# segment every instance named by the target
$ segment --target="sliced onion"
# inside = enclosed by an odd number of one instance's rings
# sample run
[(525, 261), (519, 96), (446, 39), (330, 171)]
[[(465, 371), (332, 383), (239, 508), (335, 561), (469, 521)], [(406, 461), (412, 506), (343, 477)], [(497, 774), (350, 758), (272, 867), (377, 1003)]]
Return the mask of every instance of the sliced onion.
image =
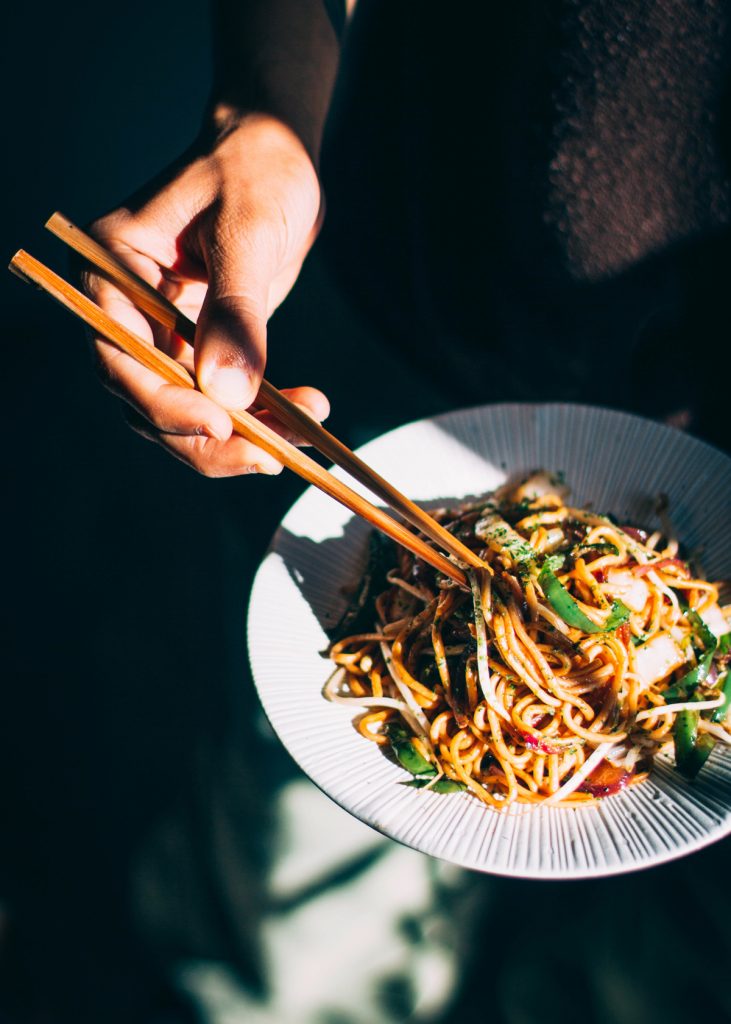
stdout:
[(635, 527), (629, 526), (621, 526), (620, 528), (622, 532), (626, 534), (641, 544), (645, 544), (649, 536), (647, 532)]
[(677, 616), (680, 618), (683, 614), (679, 604), (678, 598), (673, 589), (665, 585), (655, 572), (653, 566), (653, 571), (647, 571), (645, 578), (651, 582), (667, 597), (674, 609)]
[(717, 666), (715, 662), (713, 662), (703, 682), (703, 687), (706, 689), (711, 689), (715, 688), (714, 684), (718, 681), (718, 675), (719, 675)]
[(639, 576), (645, 575), (654, 570), (661, 570), (672, 565), (682, 569), (687, 576), (687, 566), (681, 559), (666, 557), (653, 562), (648, 562), (642, 565), (637, 565), (631, 570), (634, 575)]
[(481, 588), (477, 573), (468, 571), (468, 576), (472, 591), (476, 632), (478, 677), (483, 695), (488, 705), (492, 710), (506, 721), (510, 722), (510, 716), (498, 700), (493, 679), (489, 670), (488, 652), (485, 619), (483, 608)]
[(575, 791), (605, 758), (609, 751), (617, 745), (611, 741), (600, 745), (576, 772), (555, 792), (541, 802), (543, 806), (556, 804)]
[(642, 748), (639, 746), (634, 746), (629, 752), (625, 761), (625, 767), (632, 771), (642, 755)]
[(611, 753), (611, 756), (607, 756), (606, 759), (609, 763), (615, 767), (624, 767), (626, 759), (628, 756), (628, 748), (626, 743), (622, 742), (621, 744), (617, 745)]

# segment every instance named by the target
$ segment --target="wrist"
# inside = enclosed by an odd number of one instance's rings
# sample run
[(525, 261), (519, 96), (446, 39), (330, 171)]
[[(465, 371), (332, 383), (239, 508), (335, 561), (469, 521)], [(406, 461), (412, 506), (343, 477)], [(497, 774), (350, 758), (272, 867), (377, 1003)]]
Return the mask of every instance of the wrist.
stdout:
[[(247, 135), (285, 133), (294, 134), (286, 123), (280, 118), (269, 111), (256, 109), (228, 101), (220, 100), (211, 103), (206, 114), (203, 129), (209, 137), (211, 149), (217, 148), (230, 136), (241, 138)], [(302, 142), (298, 143), (302, 149)]]
[(318, 153), (313, 151), (313, 145), (302, 138), (302, 133), (297, 131), (288, 120), (271, 111), (253, 109), (225, 101), (218, 101), (210, 105), (200, 134), (201, 148), (207, 153), (215, 153), (225, 149), (235, 150), (238, 145), (261, 144), (266, 146), (279, 147), (287, 158), (307, 165), (319, 178)]
[(210, 108), (214, 113), (214, 122), (223, 116), (224, 122), (254, 113), (270, 115), (289, 127), (298, 137), (309, 154), (314, 166), (318, 166), (323, 129), (332, 93), (340, 52), (340, 45), (325, 5), (321, 0), (213, 0), (214, 76)]
[(203, 127), (204, 136), (214, 145), (231, 133), (245, 128), (253, 123), (268, 124), (285, 129), (294, 136), (314, 167), (318, 169), (324, 122), (324, 118), (314, 115), (302, 101), (296, 97), (296, 75), (285, 87), (277, 90), (247, 91), (243, 94), (238, 91), (226, 90), (210, 100)]
[(208, 155), (226, 167), (245, 169), (262, 160), (270, 161), (272, 172), (278, 167), (289, 169), (292, 174), (311, 177), (319, 183), (319, 175), (311, 154), (297, 133), (284, 121), (269, 113), (242, 111), (227, 104), (218, 104), (211, 112), (209, 123), (209, 144), (207, 148)]

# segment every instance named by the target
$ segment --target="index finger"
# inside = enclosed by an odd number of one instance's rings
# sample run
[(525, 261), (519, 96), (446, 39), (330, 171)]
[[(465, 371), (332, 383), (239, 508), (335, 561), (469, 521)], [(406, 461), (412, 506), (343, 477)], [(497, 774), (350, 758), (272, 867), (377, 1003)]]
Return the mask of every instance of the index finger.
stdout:
[[(99, 335), (93, 335), (93, 344), (102, 381), (107, 388), (125, 401), (157, 428), (168, 433), (189, 434), (203, 434), (224, 440), (230, 436), (232, 427), (228, 414), (201, 393), (167, 384), (161, 378)], [(148, 344), (155, 345), (154, 331), (149, 321), (117, 287), (98, 274), (87, 271), (84, 276), (85, 291), (109, 315)], [(137, 273), (154, 286), (162, 273), (158, 265), (143, 254), (115, 245), (115, 253)]]

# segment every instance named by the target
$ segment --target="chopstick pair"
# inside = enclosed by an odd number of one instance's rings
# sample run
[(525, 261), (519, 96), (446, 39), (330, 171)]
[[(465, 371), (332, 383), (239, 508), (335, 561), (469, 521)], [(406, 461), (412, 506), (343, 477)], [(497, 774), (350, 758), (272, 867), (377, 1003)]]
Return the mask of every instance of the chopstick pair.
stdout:
[[(311, 417), (263, 379), (257, 397), (257, 406), (267, 409), (284, 425), (307, 441), (383, 500), (406, 520), (416, 526), (444, 551), (471, 567), (485, 568), (485, 564), (479, 557), (371, 468)], [(236, 431), (302, 477), (461, 585), (467, 585), (466, 577), (460, 568), (380, 509), (366, 500), (250, 413), (228, 411)], [(37, 285), (99, 333), (172, 384), (190, 388), (197, 387), (193, 377), (180, 364), (115, 321), (93, 302), (25, 251), (21, 250), (12, 259), (10, 269), (23, 279)], [(94, 240), (59, 213), (54, 213), (45, 226), (117, 285), (140, 309), (162, 325), (173, 330), (192, 345), (195, 337), (196, 325), (150, 285)]]

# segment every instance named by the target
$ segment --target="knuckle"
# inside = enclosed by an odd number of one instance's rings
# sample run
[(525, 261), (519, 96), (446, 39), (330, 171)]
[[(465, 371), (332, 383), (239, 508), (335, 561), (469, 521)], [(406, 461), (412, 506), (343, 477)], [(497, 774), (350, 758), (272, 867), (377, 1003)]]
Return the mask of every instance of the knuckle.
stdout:
[[(97, 219), (86, 225), (85, 230), (91, 237), (108, 249), (122, 256), (131, 249), (130, 245), (125, 239), (127, 227), (132, 218), (126, 211), (116, 210)], [(93, 270), (87, 262), (78, 253), (72, 253), (72, 269), (82, 291), (92, 298), (96, 299), (102, 286), (105, 282), (105, 278)]]
[(119, 372), (115, 364), (118, 358), (118, 354), (112, 351), (103, 350), (97, 341), (93, 347), (93, 360), (95, 369), (98, 377), (103, 387), (115, 394), (119, 394), (121, 389)]
[(220, 479), (258, 472), (257, 466), (246, 463), (233, 465), (225, 460), (222, 449), (225, 444), (207, 436), (195, 436), (190, 438), (186, 446), (187, 450), (186, 455), (189, 464), (201, 475), (209, 479)]
[(100, 242), (109, 242), (124, 236), (124, 228), (131, 218), (128, 212), (123, 210), (115, 210), (91, 222), (86, 229), (88, 234)]
[(229, 475), (216, 457), (217, 452), (215, 440), (205, 436), (195, 436), (190, 438), (187, 444), (189, 464), (200, 474), (209, 479), (214, 479)]
[(89, 297), (97, 301), (105, 283), (103, 278), (88, 265), (83, 263), (81, 257), (74, 255), (73, 262), (73, 269), (79, 284), (80, 290)]

